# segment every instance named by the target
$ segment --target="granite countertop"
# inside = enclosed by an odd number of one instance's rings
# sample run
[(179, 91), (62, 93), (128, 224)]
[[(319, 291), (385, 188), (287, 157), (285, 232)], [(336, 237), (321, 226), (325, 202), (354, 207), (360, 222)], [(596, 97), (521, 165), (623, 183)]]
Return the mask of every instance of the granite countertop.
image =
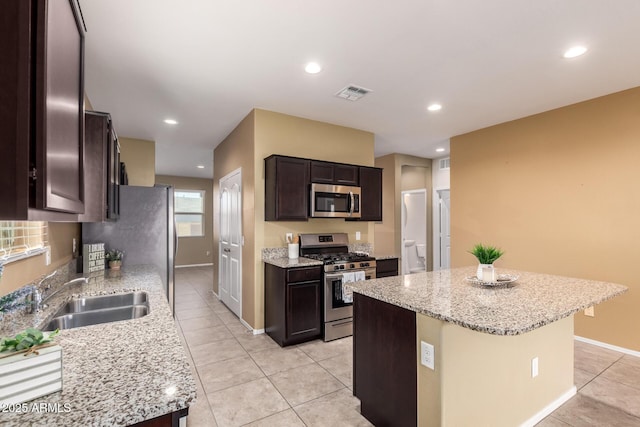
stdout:
[(262, 258), (263, 262), (271, 264), (281, 268), (304, 267), (323, 265), (323, 262), (304, 257), (300, 257), (297, 259), (288, 259), (288, 248), (278, 247), (276, 248), (262, 248)]
[(377, 260), (397, 259), (401, 258), (400, 257), (395, 255), (383, 255), (369, 254), (372, 256)]
[(473, 330), (498, 335), (516, 335), (528, 332), (619, 295), (627, 291), (626, 287), (618, 284), (529, 272), (504, 269), (498, 269), (497, 273), (518, 275), (520, 279), (506, 287), (491, 288), (475, 285), (465, 281), (466, 277), (475, 276), (476, 266), (429, 272), (350, 283), (346, 286), (358, 293)]
[[(324, 264), (320, 261), (314, 260), (303, 257), (293, 260), (288, 258), (288, 249), (279, 247), (277, 248), (266, 248), (262, 249), (262, 260), (267, 263), (283, 268), (304, 267)], [(398, 256), (390, 255), (378, 255), (371, 254), (371, 245), (367, 243), (363, 244), (354, 244), (349, 246), (349, 250), (353, 252), (358, 251), (368, 253), (377, 260), (381, 260), (399, 258)]]
[(301, 257), (297, 259), (289, 259), (287, 255), (287, 257), (263, 258), (263, 261), (281, 268), (303, 267), (314, 266), (319, 266), (323, 265), (323, 261), (314, 260), (309, 258)]
[(135, 290), (145, 290), (149, 295), (150, 313), (142, 318), (64, 330), (55, 340), (63, 349), (63, 390), (32, 400), (60, 406), (59, 412), (4, 412), (0, 417), (0, 424), (28, 426), (122, 426), (136, 423), (186, 408), (195, 402), (196, 386), (168, 304), (165, 296), (160, 278), (152, 266), (130, 266), (119, 272), (108, 270), (102, 275), (90, 277), (88, 284), (71, 284), (48, 301), (50, 307), (37, 314), (26, 314), (3, 320), (0, 330), (2, 336), (16, 333), (27, 327), (41, 325), (66, 301), (74, 295), (85, 296), (120, 293)]

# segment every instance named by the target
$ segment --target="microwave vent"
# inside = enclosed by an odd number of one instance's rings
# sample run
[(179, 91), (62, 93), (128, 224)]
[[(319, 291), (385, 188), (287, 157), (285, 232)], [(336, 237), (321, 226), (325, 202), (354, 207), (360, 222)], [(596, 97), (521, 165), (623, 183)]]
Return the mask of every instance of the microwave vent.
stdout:
[(372, 90), (361, 87), (354, 85), (349, 85), (339, 91), (335, 94), (337, 97), (345, 99), (351, 101), (356, 101), (371, 92)]
[(444, 158), (439, 160), (439, 169), (442, 170), (450, 169), (450, 158)]

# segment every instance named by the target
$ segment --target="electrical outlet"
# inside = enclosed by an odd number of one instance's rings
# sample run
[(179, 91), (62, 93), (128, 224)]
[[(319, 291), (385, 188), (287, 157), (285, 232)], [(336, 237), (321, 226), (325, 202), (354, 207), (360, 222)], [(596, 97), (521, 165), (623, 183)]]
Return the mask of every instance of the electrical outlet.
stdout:
[(293, 233), (286, 233), (285, 236), (285, 241), (288, 243), (293, 243)]
[(77, 245), (76, 240), (74, 237), (72, 240), (72, 253), (74, 254), (76, 253)]
[(594, 317), (595, 315), (594, 306), (593, 306), (586, 308), (584, 311), (585, 316)]
[(45, 252), (45, 266), (49, 266), (51, 263), (51, 254), (50, 247), (46, 247)]
[(534, 378), (538, 376), (539, 372), (539, 368), (538, 364), (539, 360), (538, 357), (534, 357), (531, 361), (531, 377)]
[(210, 256), (210, 251), (206, 251), (206, 256)]
[(434, 346), (421, 340), (421, 364), (426, 367), (434, 370), (434, 365), (435, 353)]
[(355, 237), (357, 241), (361, 240), (361, 233), (360, 231), (356, 231), (355, 236)]

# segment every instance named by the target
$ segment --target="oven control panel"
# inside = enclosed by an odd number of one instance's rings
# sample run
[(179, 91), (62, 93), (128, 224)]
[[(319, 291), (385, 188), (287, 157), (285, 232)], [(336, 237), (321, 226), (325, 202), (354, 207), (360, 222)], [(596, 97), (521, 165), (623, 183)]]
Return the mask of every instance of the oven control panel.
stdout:
[(344, 263), (329, 265), (326, 266), (325, 271), (337, 271), (352, 270), (356, 270), (368, 268), (375, 268), (376, 264), (375, 261), (365, 261), (367, 262)]

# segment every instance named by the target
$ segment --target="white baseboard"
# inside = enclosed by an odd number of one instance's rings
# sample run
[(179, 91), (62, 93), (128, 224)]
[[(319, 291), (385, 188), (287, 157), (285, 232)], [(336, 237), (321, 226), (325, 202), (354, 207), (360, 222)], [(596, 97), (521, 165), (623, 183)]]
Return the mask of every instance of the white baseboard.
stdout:
[(251, 331), (252, 331), (253, 335), (257, 335), (262, 334), (266, 331), (263, 329), (253, 329), (244, 319), (240, 318), (239, 317), (240, 322)]
[(563, 404), (574, 396), (577, 392), (576, 386), (573, 386), (559, 397), (550, 403), (532, 417), (522, 423), (520, 427), (530, 427), (534, 426), (542, 420), (553, 412)]
[(584, 342), (590, 344), (604, 348), (616, 351), (637, 357), (640, 357), (640, 352), (633, 350), (617, 346), (602, 342), (574, 335), (574, 339), (578, 341)]
[(198, 264), (180, 265), (176, 265), (175, 267), (176, 269), (181, 268), (199, 267), (206, 266), (213, 266), (213, 263), (205, 263), (203, 264)]

